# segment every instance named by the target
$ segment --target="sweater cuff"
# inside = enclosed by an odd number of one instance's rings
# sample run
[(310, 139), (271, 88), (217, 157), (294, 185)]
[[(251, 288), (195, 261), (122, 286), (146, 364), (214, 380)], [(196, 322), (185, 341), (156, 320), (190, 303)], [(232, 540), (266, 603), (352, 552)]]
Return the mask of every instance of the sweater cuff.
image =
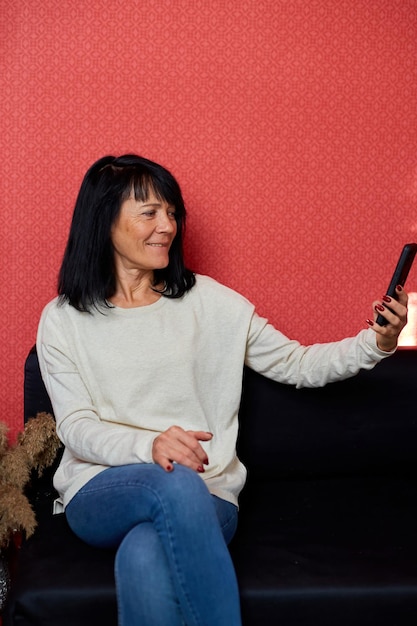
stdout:
[(377, 344), (377, 335), (373, 330), (369, 329), (365, 329), (364, 332), (366, 335), (365, 339), (367, 343), (372, 349), (376, 356), (380, 358), (377, 360), (381, 360), (392, 355), (397, 351), (397, 347), (392, 350), (388, 352), (380, 349)]

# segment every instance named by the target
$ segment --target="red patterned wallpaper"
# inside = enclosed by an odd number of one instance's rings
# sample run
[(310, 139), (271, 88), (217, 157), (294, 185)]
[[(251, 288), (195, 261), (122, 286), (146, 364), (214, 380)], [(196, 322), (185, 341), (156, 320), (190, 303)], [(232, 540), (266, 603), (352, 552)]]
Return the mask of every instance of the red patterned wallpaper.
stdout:
[[(0, 266), (1, 275), (0, 390), (4, 417), (14, 434), (21, 428), (23, 361), (34, 340), (40, 310), (55, 293), (56, 278), (78, 187), (86, 168), (103, 154), (135, 151), (164, 164), (179, 178), (189, 209), (187, 253), (191, 265), (246, 294), (279, 329), (305, 342), (333, 340), (358, 331), (371, 313), (371, 301), (382, 294), (403, 243), (417, 238), (417, 0), (146, 0), (91, 0), (87, 3), (57, 0), (0, 0), (1, 58), (0, 84), (1, 208)], [(417, 269), (413, 269), (407, 287), (417, 292)]]

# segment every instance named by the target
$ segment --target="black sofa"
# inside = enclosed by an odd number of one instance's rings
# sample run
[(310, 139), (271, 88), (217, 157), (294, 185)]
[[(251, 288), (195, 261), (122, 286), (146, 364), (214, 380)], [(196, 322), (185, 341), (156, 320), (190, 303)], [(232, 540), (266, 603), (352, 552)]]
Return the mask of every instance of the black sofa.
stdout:
[[(415, 626), (417, 622), (417, 349), (402, 349), (371, 371), (364, 371), (352, 379), (311, 390), (298, 390), (268, 380), (245, 369), (240, 419), (239, 454), (248, 467), (248, 482), (242, 493), (239, 528), (230, 548), (239, 580), (244, 626)], [(30, 486), (38, 518), (37, 532), (19, 550), (15, 575), (4, 616), (4, 626), (115, 626), (117, 622), (111, 551), (93, 549), (83, 544), (70, 532), (63, 515), (51, 516), (53, 493), (50, 474)], [(39, 374), (36, 352), (32, 349), (25, 364), (25, 419), (51, 407)]]

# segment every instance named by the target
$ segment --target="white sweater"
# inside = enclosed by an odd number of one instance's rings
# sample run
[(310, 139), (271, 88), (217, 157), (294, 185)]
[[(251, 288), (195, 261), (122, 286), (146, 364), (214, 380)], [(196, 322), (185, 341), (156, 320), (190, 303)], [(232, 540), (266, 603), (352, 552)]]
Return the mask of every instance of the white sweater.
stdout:
[(354, 375), (362, 368), (369, 369), (389, 354), (378, 349), (373, 331), (364, 329), (355, 337), (336, 342), (305, 347), (287, 338), (256, 313), (252, 304), (241, 295), (205, 276), (197, 275), (196, 285), (181, 299), (161, 298), (153, 305), (126, 309), (117, 307), (83, 314), (68, 304), (59, 304), (56, 298), (43, 309), (38, 330), (37, 345), (41, 373), (52, 402), (59, 436), (65, 446), (64, 455), (53, 480), (63, 508), (88, 480), (109, 466), (152, 462), (152, 443), (156, 436), (175, 423), (185, 429), (209, 431), (214, 435), (211, 441), (202, 443), (209, 457), (209, 465), (201, 476), (212, 493), (236, 504), (246, 478), (246, 470), (235, 454), (243, 364), (275, 380), (301, 387), (314, 387)]

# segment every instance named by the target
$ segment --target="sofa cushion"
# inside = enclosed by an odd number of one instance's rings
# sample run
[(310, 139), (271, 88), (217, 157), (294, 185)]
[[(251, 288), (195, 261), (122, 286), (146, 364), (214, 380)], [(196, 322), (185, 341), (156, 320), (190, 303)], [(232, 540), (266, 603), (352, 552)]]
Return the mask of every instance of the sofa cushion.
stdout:
[(394, 355), (383, 361), (370, 371), (362, 371), (353, 378), (329, 384), (323, 388), (299, 389), (274, 382), (248, 369), (245, 372), (240, 418), (239, 455), (250, 471), (260, 477), (302, 477), (323, 476), (414, 471), (417, 466), (417, 412), (412, 399), (417, 386), (417, 350), (399, 349)]
[(265, 480), (249, 480), (241, 498), (240, 522), (231, 549), (240, 587), (244, 624), (294, 626), (415, 626), (417, 611), (417, 535), (415, 531), (417, 515), (417, 481), (415, 476), (398, 478), (383, 475), (328, 478)]
[(76, 537), (69, 528), (64, 513), (43, 518), (34, 535), (21, 546), (19, 556), (17, 573), (12, 590), (10, 605), (5, 616), (5, 625), (34, 626), (39, 624), (43, 626), (115, 626), (117, 622), (117, 615), (113, 568), (114, 554), (111, 550), (97, 549), (89, 546)]

